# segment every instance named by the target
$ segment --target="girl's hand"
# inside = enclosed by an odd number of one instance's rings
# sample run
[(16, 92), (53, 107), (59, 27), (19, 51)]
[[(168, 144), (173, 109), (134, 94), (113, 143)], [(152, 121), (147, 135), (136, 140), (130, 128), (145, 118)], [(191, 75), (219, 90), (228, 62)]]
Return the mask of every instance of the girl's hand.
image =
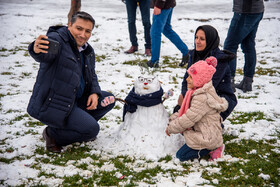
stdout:
[(169, 136), (170, 136), (169, 132), (168, 131), (168, 126), (165, 131), (168, 137)]

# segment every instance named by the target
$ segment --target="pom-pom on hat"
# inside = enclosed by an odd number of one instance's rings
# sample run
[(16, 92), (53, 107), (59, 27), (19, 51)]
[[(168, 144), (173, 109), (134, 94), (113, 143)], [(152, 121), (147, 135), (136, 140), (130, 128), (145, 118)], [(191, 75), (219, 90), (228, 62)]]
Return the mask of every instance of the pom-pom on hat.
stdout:
[(189, 68), (187, 71), (189, 75), (191, 75), (193, 82), (194, 87), (198, 88), (203, 87), (203, 85), (211, 81), (212, 77), (216, 70), (217, 63), (217, 59), (216, 58), (211, 56), (212, 57), (208, 57), (205, 61), (201, 60), (197, 62), (191, 66)]

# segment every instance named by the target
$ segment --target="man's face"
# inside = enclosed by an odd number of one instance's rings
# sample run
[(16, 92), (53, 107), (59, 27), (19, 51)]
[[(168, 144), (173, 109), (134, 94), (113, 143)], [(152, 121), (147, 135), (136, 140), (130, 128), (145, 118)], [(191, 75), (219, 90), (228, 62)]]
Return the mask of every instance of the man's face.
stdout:
[(89, 39), (90, 38), (93, 27), (93, 23), (91, 21), (82, 19), (81, 18), (77, 18), (76, 22), (72, 24), (70, 22), (68, 29), (74, 38), (77, 44), (77, 46), (78, 48), (84, 45)]

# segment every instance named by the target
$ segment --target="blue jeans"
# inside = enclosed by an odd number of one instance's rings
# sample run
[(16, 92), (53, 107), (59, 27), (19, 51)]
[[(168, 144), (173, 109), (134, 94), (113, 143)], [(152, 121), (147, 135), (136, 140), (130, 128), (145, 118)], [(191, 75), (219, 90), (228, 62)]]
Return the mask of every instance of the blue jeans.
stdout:
[(48, 134), (56, 140), (56, 144), (61, 146), (65, 146), (76, 142), (80, 142), (87, 141), (91, 139), (96, 137), (99, 132), (100, 128), (97, 122), (102, 117), (114, 107), (114, 104), (111, 104), (103, 108), (100, 103), (105, 97), (109, 96), (113, 96), (112, 94), (104, 91), (102, 91), (102, 97), (98, 99), (98, 104), (97, 109), (93, 110), (86, 110), (86, 104), (87, 98), (83, 96), (77, 100), (72, 110), (67, 119), (66, 124), (64, 128), (55, 128), (48, 126)]
[(188, 160), (197, 158), (205, 156), (209, 154), (210, 152), (210, 150), (205, 149), (199, 150), (195, 150), (189, 147), (185, 144), (177, 151), (176, 156), (180, 161), (186, 161)]
[(161, 14), (157, 15), (153, 15), (153, 21), (151, 29), (151, 37), (152, 41), (151, 54), (152, 55), (151, 60), (152, 63), (158, 63), (160, 55), (161, 41), (161, 33), (163, 33), (177, 48), (181, 51), (182, 55), (186, 55), (188, 53), (188, 49), (187, 45), (186, 45), (172, 28), (171, 24), (171, 20), (173, 9), (174, 8), (169, 8), (171, 9), (163, 9), (161, 10)]
[[(263, 13), (251, 14), (242, 14), (234, 13), (233, 17), (230, 24), (228, 32), (227, 37), (224, 43), (224, 49), (228, 50), (234, 53), (235, 54), (237, 53), (238, 45), (241, 44), (241, 48), (244, 55), (245, 61), (243, 69), (244, 75), (244, 76), (253, 78), (255, 71), (256, 61), (255, 38), (259, 23), (263, 17)], [(229, 64), (231, 72), (231, 76), (234, 77), (235, 76), (236, 66), (236, 58), (229, 63)]]
[[(134, 46), (138, 46), (137, 38), (136, 33), (137, 33), (136, 26), (135, 21), (136, 23), (136, 14), (137, 4), (137, 0), (126, 0), (126, 5), (128, 20), (128, 25), (130, 40), (132, 45)], [(151, 26), (150, 17), (150, 0), (140, 0), (139, 3), (140, 10), (142, 19), (142, 23), (144, 27), (145, 46), (145, 48), (151, 48), (151, 41), (150, 30)]]

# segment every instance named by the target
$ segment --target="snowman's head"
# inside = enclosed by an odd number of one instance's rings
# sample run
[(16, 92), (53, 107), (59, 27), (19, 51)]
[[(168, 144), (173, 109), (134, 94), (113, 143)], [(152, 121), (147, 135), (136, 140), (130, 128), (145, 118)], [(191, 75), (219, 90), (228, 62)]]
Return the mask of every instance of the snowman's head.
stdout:
[(143, 95), (155, 92), (160, 90), (160, 83), (157, 78), (157, 77), (150, 75), (140, 75), (135, 81), (135, 93), (139, 95)]

